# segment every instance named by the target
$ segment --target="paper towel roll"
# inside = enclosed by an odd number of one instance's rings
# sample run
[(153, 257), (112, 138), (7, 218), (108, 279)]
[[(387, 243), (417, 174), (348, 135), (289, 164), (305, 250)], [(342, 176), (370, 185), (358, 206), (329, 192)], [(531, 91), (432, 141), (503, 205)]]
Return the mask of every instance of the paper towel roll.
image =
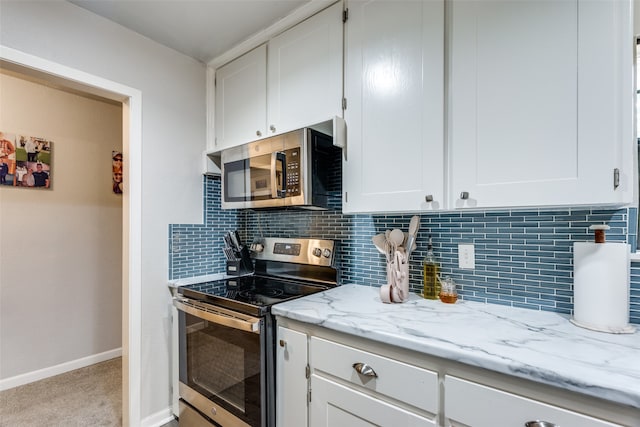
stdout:
[(630, 257), (629, 246), (625, 243), (609, 243), (575, 242), (574, 247), (574, 315), (572, 321), (575, 325), (594, 330), (612, 333), (631, 333), (636, 329), (629, 324), (629, 301)]

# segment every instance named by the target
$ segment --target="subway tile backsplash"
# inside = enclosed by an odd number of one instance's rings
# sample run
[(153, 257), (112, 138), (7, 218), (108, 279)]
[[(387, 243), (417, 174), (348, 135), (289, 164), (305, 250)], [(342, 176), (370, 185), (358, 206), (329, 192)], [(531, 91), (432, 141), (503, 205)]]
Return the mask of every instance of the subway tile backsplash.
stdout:
[[(607, 233), (607, 241), (627, 242), (636, 248), (637, 208), (624, 208), (615, 210), (592, 209), (520, 210), (431, 213), (422, 215), (416, 250), (412, 254), (410, 262), (410, 287), (413, 292), (421, 292), (421, 262), (425, 255), (428, 236), (432, 236), (435, 254), (441, 265), (442, 274), (452, 276), (459, 285), (459, 295), (463, 299), (571, 314), (573, 304), (572, 276), (573, 262), (573, 242), (593, 240), (587, 226), (596, 223), (607, 223), (611, 228)], [(337, 263), (341, 273), (341, 283), (355, 283), (378, 287), (386, 282), (384, 256), (372, 245), (371, 236), (396, 227), (407, 231), (411, 215), (343, 215), (337, 206), (335, 210), (325, 211), (280, 210), (272, 211), (223, 211), (220, 207), (220, 181), (218, 177), (204, 177), (205, 216), (203, 225), (177, 224), (169, 226), (169, 278), (174, 279), (224, 272), (224, 264), (222, 235), (226, 231), (237, 228), (245, 242), (260, 236), (275, 237), (314, 237), (334, 240), (338, 243)], [(631, 323), (640, 323), (640, 263), (632, 263), (630, 313)], [(473, 243), (475, 247), (475, 270), (457, 269), (457, 247), (458, 243)]]

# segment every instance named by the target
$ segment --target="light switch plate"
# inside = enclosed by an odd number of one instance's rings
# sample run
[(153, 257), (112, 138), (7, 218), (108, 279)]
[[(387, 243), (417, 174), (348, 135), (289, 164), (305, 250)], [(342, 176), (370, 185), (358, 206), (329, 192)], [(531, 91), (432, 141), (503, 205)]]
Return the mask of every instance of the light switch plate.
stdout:
[(474, 244), (458, 244), (459, 268), (464, 269), (475, 269), (475, 257)]

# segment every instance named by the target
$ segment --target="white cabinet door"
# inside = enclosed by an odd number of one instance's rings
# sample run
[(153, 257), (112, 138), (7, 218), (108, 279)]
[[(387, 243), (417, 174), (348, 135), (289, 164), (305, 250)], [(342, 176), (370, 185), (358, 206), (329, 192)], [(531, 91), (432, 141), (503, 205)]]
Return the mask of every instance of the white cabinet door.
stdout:
[[(443, 120), (444, 66), (444, 1), (350, 1), (345, 41), (345, 96), (348, 104), (344, 114), (347, 125), (347, 158), (344, 164), (344, 185), (343, 210), (348, 213), (386, 211), (421, 211), (443, 208), (444, 156)], [(430, 194), (432, 202), (424, 200)]]
[(266, 134), (266, 44), (257, 48), (216, 70), (215, 109), (215, 151), (235, 146), (258, 139)]
[(342, 117), (342, 74), (343, 40), (342, 3), (340, 2), (313, 16), (271, 40), (268, 46), (268, 131), (269, 135), (288, 131), (330, 120), (335, 116)]
[(276, 426), (281, 427), (307, 427), (307, 403), (308, 381), (306, 374), (308, 356), (307, 335), (303, 333), (279, 326), (277, 334), (278, 338), (276, 361)]
[(587, 427), (613, 427), (617, 425), (585, 415), (523, 397), (490, 387), (446, 375), (444, 383), (445, 397), (445, 408), (444, 412), (447, 419), (446, 426), (464, 426), (483, 427), (506, 426), (524, 427), (526, 422), (539, 420), (548, 422), (558, 426), (568, 427), (572, 426)]
[(435, 422), (431, 420), (340, 384), (313, 374), (311, 378), (312, 398), (310, 409), (310, 427), (335, 427), (339, 426), (358, 427), (396, 427), (401, 426), (405, 427), (436, 426)]
[[(632, 55), (629, 1), (590, 1), (576, 0), (541, 2), (534, 0), (516, 1), (451, 1), (449, 17), (450, 51), (450, 96), (448, 126), (450, 150), (450, 191), (452, 207), (495, 207), (622, 203), (631, 202), (632, 182)], [(621, 172), (620, 186), (614, 188), (614, 169)], [(460, 199), (461, 192), (468, 192), (468, 200)]]

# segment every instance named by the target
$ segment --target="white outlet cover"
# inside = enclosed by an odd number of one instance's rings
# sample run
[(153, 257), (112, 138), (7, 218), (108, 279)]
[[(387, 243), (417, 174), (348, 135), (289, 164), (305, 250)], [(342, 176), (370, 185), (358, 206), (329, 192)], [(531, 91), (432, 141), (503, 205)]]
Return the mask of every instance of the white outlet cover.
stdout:
[(475, 255), (474, 244), (458, 244), (458, 249), (459, 269), (475, 269)]

